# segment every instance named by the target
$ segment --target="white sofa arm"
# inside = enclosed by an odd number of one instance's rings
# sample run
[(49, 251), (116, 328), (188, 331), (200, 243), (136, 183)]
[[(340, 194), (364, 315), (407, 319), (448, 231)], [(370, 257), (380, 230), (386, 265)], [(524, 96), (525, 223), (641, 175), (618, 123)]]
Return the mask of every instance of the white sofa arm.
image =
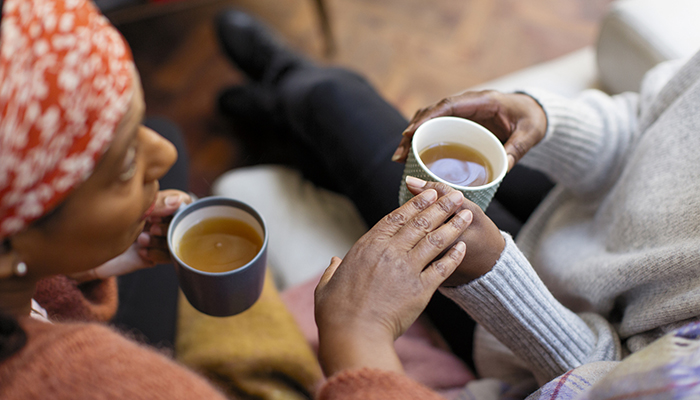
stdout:
[(599, 88), (595, 57), (595, 50), (591, 45), (555, 59), (532, 66), (470, 88), (469, 90), (476, 90), (491, 89), (503, 92), (509, 92), (530, 87), (537, 87), (567, 97), (574, 97), (584, 90), (591, 88)]
[(625, 91), (638, 91), (643, 75), (658, 63), (669, 60), (690, 57), (700, 48), (700, 25), (697, 20), (700, 15), (700, 0), (619, 0), (612, 3), (610, 9), (602, 23), (596, 48), (596, 52), (599, 80), (603, 88), (610, 93), (619, 93)]
[(700, 14), (700, 0), (618, 0), (610, 4), (610, 9), (602, 22), (596, 46), (587, 47), (556, 59), (527, 68), (479, 85), (470, 89), (493, 89), (503, 91), (510, 91), (527, 87), (538, 87), (571, 98), (587, 88), (598, 88), (612, 94), (628, 91), (637, 91), (645, 73), (660, 62), (692, 56), (700, 47), (700, 23), (696, 22)]

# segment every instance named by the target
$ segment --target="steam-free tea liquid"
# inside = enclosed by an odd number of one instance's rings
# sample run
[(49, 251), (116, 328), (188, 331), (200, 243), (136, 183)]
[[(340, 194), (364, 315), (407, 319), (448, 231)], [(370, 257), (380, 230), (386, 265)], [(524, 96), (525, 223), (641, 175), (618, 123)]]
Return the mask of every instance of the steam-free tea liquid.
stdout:
[(177, 255), (184, 263), (196, 269), (207, 272), (225, 272), (242, 267), (253, 259), (262, 247), (262, 239), (253, 227), (242, 221), (230, 218), (217, 218), (205, 219), (189, 228), (183, 235), (177, 248)]
[(446, 142), (442, 142), (431, 145), (420, 152), (419, 157), (432, 173), (445, 180), (453, 184), (461, 186), (480, 186), (489, 183), (493, 175), (492, 168), (489, 162), (481, 153), (470, 147), (462, 144)]

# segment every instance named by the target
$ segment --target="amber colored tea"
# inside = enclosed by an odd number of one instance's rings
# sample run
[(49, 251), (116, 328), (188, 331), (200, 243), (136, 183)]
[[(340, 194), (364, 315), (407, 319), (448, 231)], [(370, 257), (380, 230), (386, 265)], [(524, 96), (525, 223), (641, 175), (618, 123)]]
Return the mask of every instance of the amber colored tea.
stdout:
[(253, 227), (242, 221), (230, 218), (220, 218), (216, 217), (203, 220), (189, 228), (183, 235), (177, 248), (177, 255), (184, 263), (196, 269), (207, 272), (224, 272), (236, 269), (245, 265), (253, 259), (261, 249), (263, 243), (261, 238)]
[(493, 175), (493, 170), (488, 160), (480, 153), (476, 150), (463, 144), (447, 142), (443, 142), (434, 144), (421, 151), (419, 156), (423, 162), (431, 172), (448, 182), (461, 186), (480, 186), (489, 183)]

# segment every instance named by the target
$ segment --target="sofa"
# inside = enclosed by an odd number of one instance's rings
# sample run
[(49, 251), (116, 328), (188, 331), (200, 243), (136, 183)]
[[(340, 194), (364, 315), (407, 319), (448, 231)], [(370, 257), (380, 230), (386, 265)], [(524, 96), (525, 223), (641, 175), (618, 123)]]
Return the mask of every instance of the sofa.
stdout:
[[(618, 0), (611, 3), (609, 10), (601, 23), (597, 43), (550, 61), (524, 69), (492, 81), (483, 83), (471, 89), (491, 89), (509, 91), (528, 86), (540, 87), (571, 98), (583, 90), (593, 88), (613, 94), (637, 90), (644, 73), (661, 62), (688, 57), (700, 49), (700, 25), (695, 20), (700, 14), (700, 0)], [(234, 197), (250, 204), (262, 213), (270, 228), (269, 264), (274, 274), (276, 283), (281, 290), (316, 277), (324, 270), (332, 255), (342, 256), (367, 229), (351, 202), (343, 196), (315, 187), (297, 172), (280, 166), (256, 166), (232, 171), (219, 178), (213, 186), (213, 194)]]

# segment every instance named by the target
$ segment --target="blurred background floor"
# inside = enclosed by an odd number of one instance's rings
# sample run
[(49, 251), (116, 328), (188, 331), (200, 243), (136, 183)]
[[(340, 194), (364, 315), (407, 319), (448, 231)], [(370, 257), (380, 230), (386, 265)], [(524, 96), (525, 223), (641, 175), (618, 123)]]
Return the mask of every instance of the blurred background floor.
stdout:
[(212, 20), (219, 10), (228, 7), (237, 7), (250, 12), (277, 30), (291, 47), (324, 64), (348, 67), (364, 74), (379, 91), (408, 118), (417, 109), (469, 87), (534, 64), (552, 59), (595, 42), (599, 22), (612, 0), (326, 0), (337, 52), (328, 57), (324, 55), (324, 42), (314, 2), (310, 0), (190, 0), (194, 5), (160, 15), (117, 24), (131, 46), (144, 86), (148, 115), (167, 116), (184, 130), (191, 159), (190, 189), (199, 196), (207, 195), (214, 179), (227, 169), (257, 163), (260, 159), (236, 139), (235, 128), (218, 114), (215, 106), (216, 96), (223, 88), (244, 82), (245, 78), (223, 56), (216, 41)]

